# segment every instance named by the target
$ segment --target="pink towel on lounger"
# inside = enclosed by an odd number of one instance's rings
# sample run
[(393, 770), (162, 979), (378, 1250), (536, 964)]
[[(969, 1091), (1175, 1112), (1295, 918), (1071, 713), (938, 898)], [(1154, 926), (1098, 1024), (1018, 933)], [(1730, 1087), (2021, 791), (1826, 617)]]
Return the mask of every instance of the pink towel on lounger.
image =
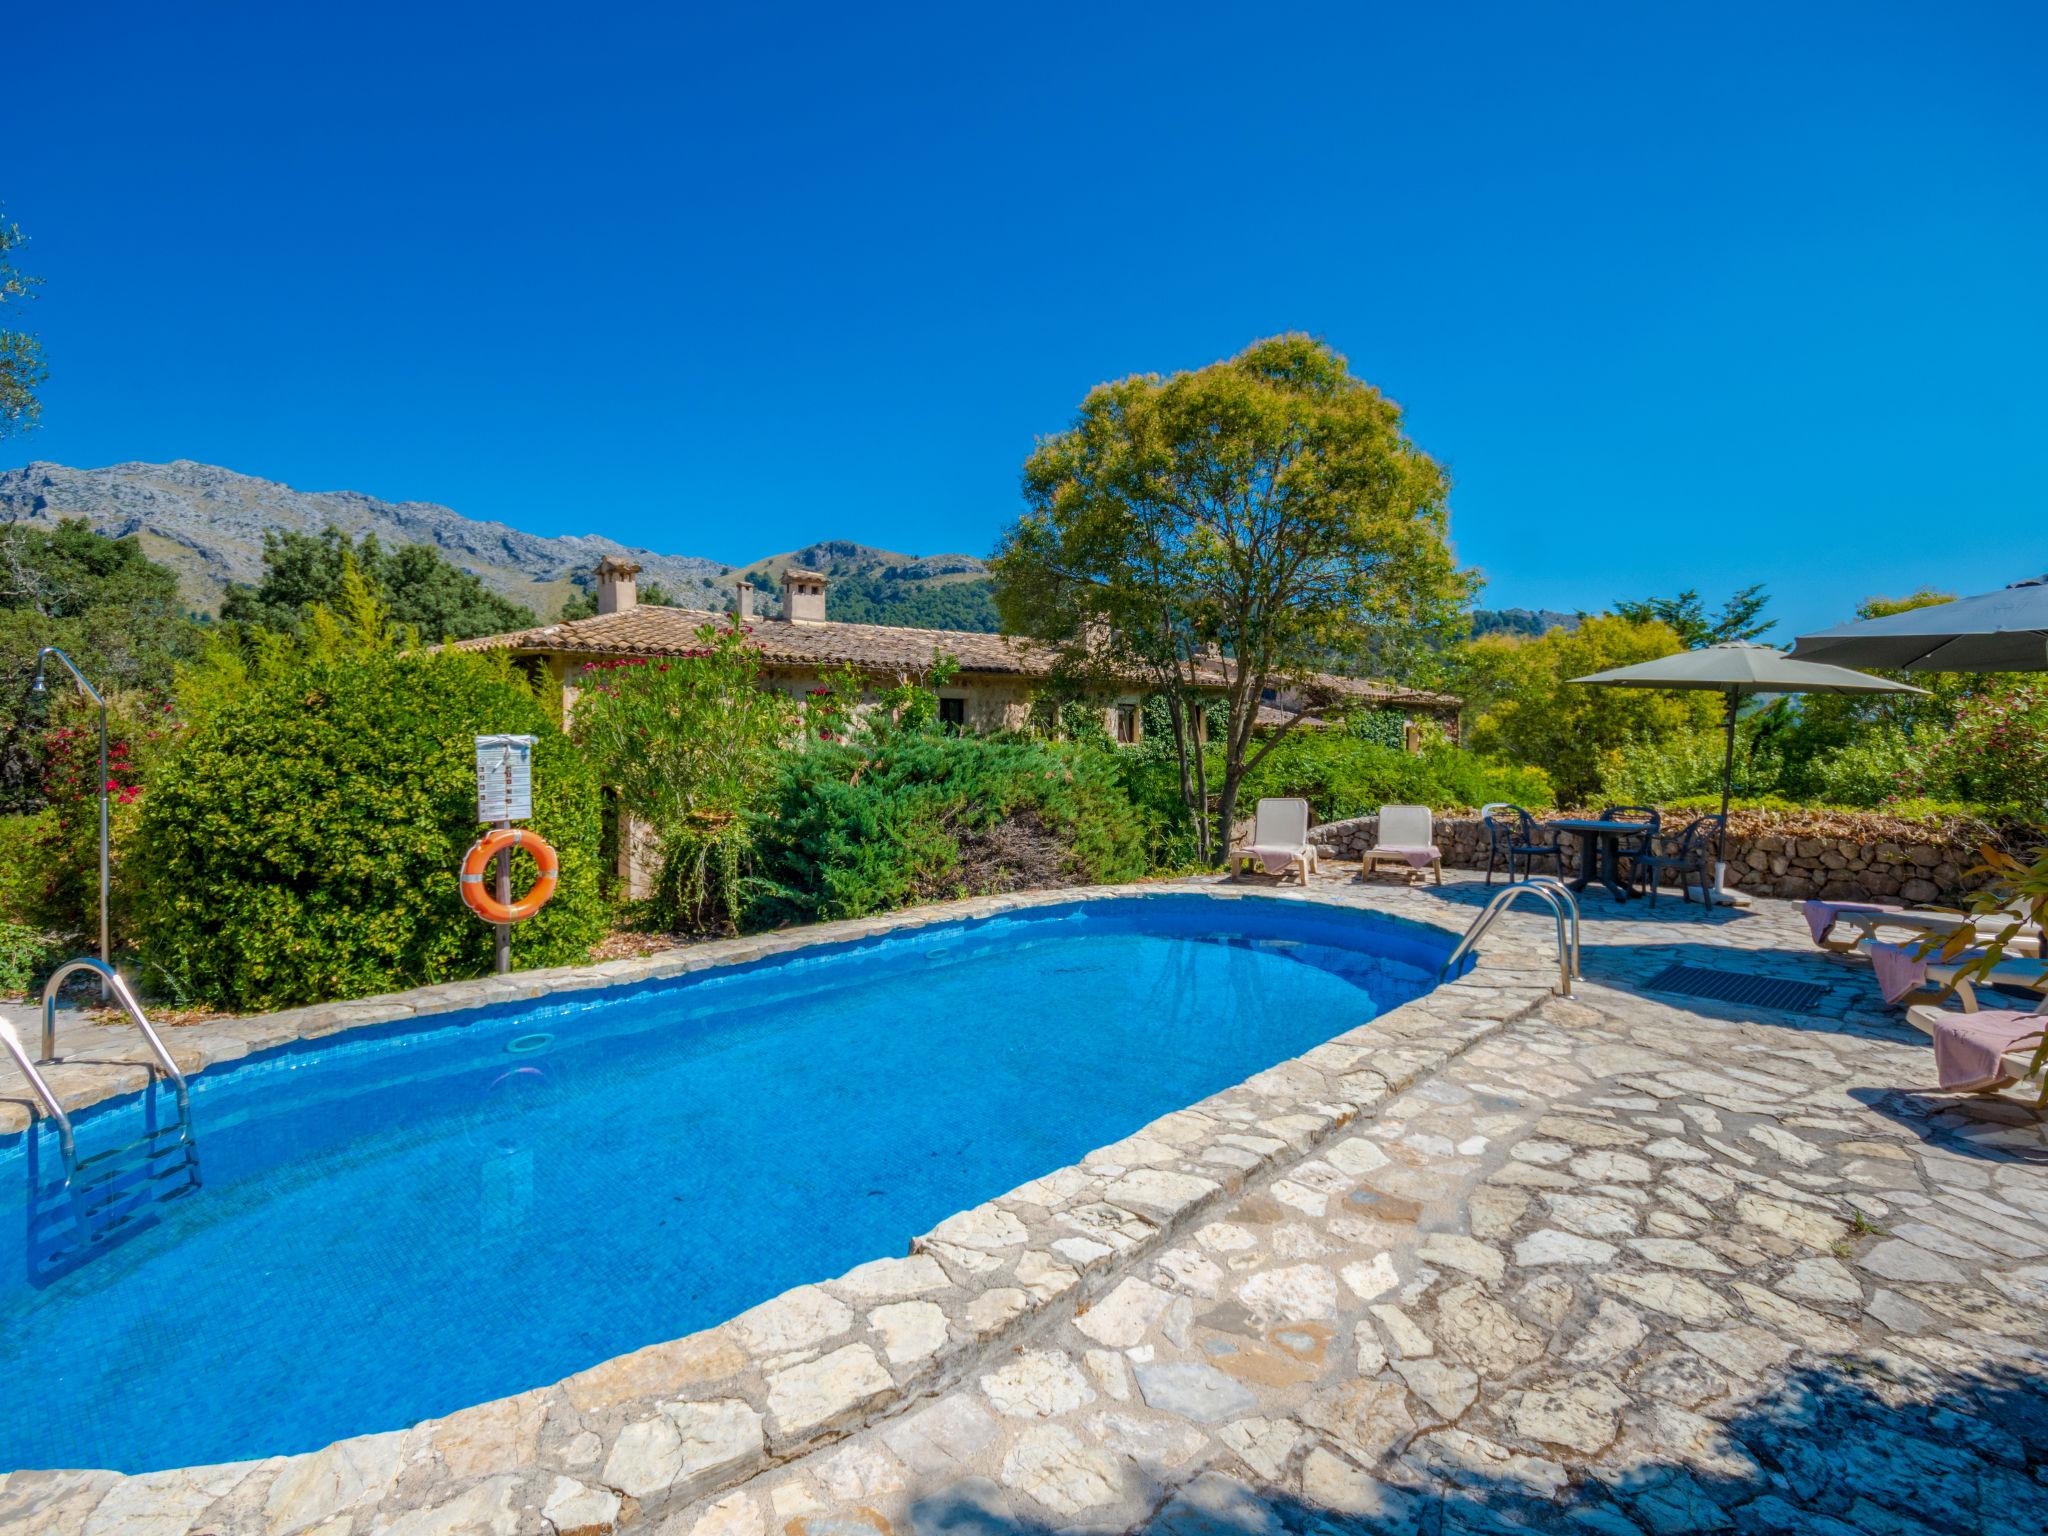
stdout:
[(1927, 973), (1927, 961), (1912, 949), (1896, 944), (1879, 942), (1867, 945), (1867, 952), (1872, 963), (1881, 994), (1886, 1002), (1895, 1003), (1924, 986)]
[(1264, 872), (1269, 875), (1280, 875), (1293, 868), (1302, 856), (1299, 849), (1254, 846), (1245, 847), (1242, 852), (1258, 859)]
[(1372, 850), (1373, 854), (1400, 857), (1415, 869), (1426, 870), (1440, 859), (1440, 851), (1434, 846), (1379, 845)]
[(2048, 1028), (2048, 1017), (2011, 1010), (1987, 1010), (1945, 1015), (1935, 1024), (1934, 1043), (1939, 1085), (1946, 1090), (1966, 1091), (1996, 1087), (2015, 1078), (2003, 1062), (2005, 1053), (2026, 1044), (2038, 1044), (2044, 1028)]
[(1929, 965), (1933, 960), (1946, 965), (1958, 965), (1984, 957), (1986, 951), (1980, 948), (1962, 951), (1952, 957), (1942, 958), (1936, 952), (1926, 957), (1919, 953), (1919, 941), (1903, 945), (1881, 942), (1870, 944), (1867, 949), (1883, 997), (1887, 1003), (1895, 1003), (1926, 984)]
[(1903, 909), (1893, 905), (1859, 902), (1808, 900), (1803, 903), (1803, 912), (1815, 945), (1822, 945), (1838, 914), (1850, 911), (1895, 912)]

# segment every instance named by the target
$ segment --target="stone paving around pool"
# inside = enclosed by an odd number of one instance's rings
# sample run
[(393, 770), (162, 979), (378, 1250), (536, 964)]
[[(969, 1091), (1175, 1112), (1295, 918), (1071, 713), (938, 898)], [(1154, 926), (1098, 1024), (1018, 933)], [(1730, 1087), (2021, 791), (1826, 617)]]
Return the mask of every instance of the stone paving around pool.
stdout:
[[(1522, 1530), (1907, 1532), (2048, 1529), (2048, 1150), (2040, 1118), (2017, 1105), (1928, 1094), (1930, 1050), (1878, 1004), (1866, 970), (1814, 955), (1794, 907), (1773, 903), (1706, 921), (1697, 907), (1615, 908), (1594, 900), (1587, 919), (1586, 984), (1480, 1043), (1343, 1135), (1217, 1210), (960, 1388), (650, 1527), (670, 1536), (849, 1536), (1012, 1531)], [(1663, 1001), (1613, 984), (1654, 974), (1678, 952), (1831, 984), (1827, 1015), (1806, 1019)], [(1318, 894), (1431, 915), (1470, 898), (1324, 883)]]
[[(1568, 1002), (1535, 987), (1547, 918), (1504, 919), (1481, 972), (1399, 1012), (1436, 1036), (1353, 1037), (1162, 1123), (1061, 1176), (941, 1225), (911, 1255), (784, 1296), (715, 1333), (759, 1371), (767, 1414), (732, 1396), (649, 1398), (635, 1388), (721, 1366), (658, 1346), (553, 1389), (311, 1456), (125, 1479), (104, 1474), (0, 1476), (0, 1532), (537, 1533), (661, 1532), (661, 1536), (934, 1536), (987, 1531), (1716, 1531), (1907, 1532), (2048, 1529), (2048, 1140), (2031, 1109), (1933, 1094), (1931, 1051), (1879, 1003), (1866, 967), (1819, 956), (1787, 903), (1710, 916), (1676, 902), (1618, 907), (1588, 900), (1583, 983)], [(1734, 966), (1828, 986), (1809, 1018), (1656, 996), (1640, 984), (1673, 961)], [(1417, 890), (1347, 876), (1313, 892), (1462, 928), (1485, 897), (1474, 881)]]

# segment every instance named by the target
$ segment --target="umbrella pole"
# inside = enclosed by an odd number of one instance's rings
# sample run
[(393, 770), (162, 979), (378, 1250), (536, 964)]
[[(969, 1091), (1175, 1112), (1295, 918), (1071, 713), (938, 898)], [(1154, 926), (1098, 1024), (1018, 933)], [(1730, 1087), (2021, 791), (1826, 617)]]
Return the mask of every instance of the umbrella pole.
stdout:
[(1724, 771), (1721, 819), (1717, 839), (1713, 902), (1722, 903), (1728, 900), (1725, 894), (1725, 860), (1726, 824), (1732, 795), (1733, 767), (1739, 692), (1732, 688), (1726, 691)]

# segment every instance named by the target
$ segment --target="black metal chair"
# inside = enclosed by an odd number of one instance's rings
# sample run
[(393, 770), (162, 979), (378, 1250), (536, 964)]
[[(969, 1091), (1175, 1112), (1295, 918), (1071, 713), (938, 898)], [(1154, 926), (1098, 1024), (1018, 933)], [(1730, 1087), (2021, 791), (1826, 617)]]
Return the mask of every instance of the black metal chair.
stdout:
[(1516, 866), (1518, 859), (1526, 870), (1542, 859), (1550, 859), (1561, 879), (1563, 851), (1554, 832), (1545, 838), (1543, 830), (1527, 810), (1509, 803), (1492, 803), (1481, 808), (1481, 819), (1488, 836), (1488, 856), (1484, 883), (1490, 886), (1497, 860), (1505, 856), (1507, 877), (1512, 882), (1516, 877)]
[(1617, 837), (1615, 844), (1616, 872), (1621, 875), (1624, 885), (1632, 887), (1635, 883), (1638, 866), (1651, 851), (1660, 832), (1661, 814), (1657, 807), (1647, 806), (1610, 805), (1601, 810), (1598, 820), (1639, 824), (1643, 827), (1642, 833)]
[(1702, 904), (1711, 908), (1710, 888), (1712, 855), (1725, 821), (1719, 813), (1697, 817), (1678, 832), (1653, 841), (1650, 849), (1635, 859), (1635, 872), (1645, 888), (1651, 905), (1655, 904), (1660, 878), (1676, 874), (1682, 900), (1691, 902), (1690, 883), (1696, 877), (1700, 886)]

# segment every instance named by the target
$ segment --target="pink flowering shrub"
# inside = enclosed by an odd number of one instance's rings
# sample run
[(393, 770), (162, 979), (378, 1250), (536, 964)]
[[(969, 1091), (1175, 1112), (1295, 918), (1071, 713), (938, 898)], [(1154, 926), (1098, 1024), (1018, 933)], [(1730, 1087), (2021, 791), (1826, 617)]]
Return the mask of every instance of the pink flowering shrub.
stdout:
[(2048, 686), (2030, 679), (1962, 699), (1949, 727), (1917, 734), (1900, 785), (1900, 796), (1962, 800), (2011, 811), (2031, 819), (2048, 822)]
[[(96, 935), (98, 919), (99, 755), (97, 714), (82, 707), (68, 710), (42, 734), (41, 792), (45, 803), (28, 838), (28, 862), (36, 877), (16, 889), (24, 920), (54, 934), (81, 937)], [(107, 788), (112, 851), (118, 898), (121, 857), (137, 818), (148, 771), (174, 733), (160, 707), (140, 720), (111, 712), (108, 724)]]

